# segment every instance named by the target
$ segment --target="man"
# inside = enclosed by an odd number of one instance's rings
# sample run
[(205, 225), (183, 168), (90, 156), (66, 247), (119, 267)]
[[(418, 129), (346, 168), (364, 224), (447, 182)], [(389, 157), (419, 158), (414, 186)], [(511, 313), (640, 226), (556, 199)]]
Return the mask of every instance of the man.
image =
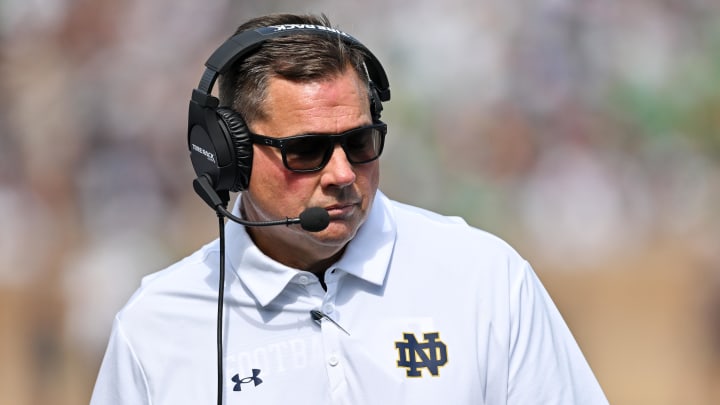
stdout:
[[(117, 316), (92, 399), (92, 405), (189, 404), (209, 403), (220, 390), (218, 403), (279, 404), (599, 404), (608, 403), (569, 330), (528, 263), (504, 242), (461, 221), (389, 200), (378, 190), (379, 160), (386, 129), (380, 118), (378, 92), (367, 53), (360, 44), (333, 30), (325, 17), (276, 15), (251, 20), (238, 29), (238, 35), (269, 25), (289, 35), (259, 40), (259, 46), (244, 46), (246, 37), (225, 44), (243, 57), (218, 57), (233, 67), (222, 70), (220, 97), (229, 108), (217, 110), (235, 144), (249, 143), (252, 152), (247, 184), (220, 187), (217, 191), (242, 190), (233, 212), (249, 221), (266, 221), (296, 215), (311, 207), (322, 207), (329, 215), (328, 227), (311, 233), (298, 226), (246, 227), (232, 221), (226, 224), (228, 279), (223, 282), (225, 311), (222, 317), (220, 371), (216, 370), (215, 337), (221, 243), (216, 240), (178, 263), (144, 279), (141, 287)], [(209, 131), (196, 130), (191, 117), (190, 141), (197, 167), (220, 160), (215, 143), (200, 139)], [(225, 180), (209, 172), (198, 176), (215, 188)], [(192, 102), (203, 103), (207, 94), (195, 94)]]

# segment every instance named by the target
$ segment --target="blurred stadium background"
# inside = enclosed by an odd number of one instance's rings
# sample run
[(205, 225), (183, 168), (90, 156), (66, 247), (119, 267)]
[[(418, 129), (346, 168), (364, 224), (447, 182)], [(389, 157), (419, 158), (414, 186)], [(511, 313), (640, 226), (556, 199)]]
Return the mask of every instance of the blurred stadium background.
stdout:
[(87, 404), (114, 315), (145, 275), (168, 265), (216, 236), (216, 220), (191, 189), (192, 172), (185, 147), (187, 101), (209, 53), (246, 18), (269, 12), (325, 12), (341, 28), (357, 36), (380, 58), (389, 73), (393, 96), (383, 116), (390, 125), (381, 188), (391, 197), (451, 215), (457, 215), (508, 240), (532, 263), (565, 316), (613, 404), (720, 404), (720, 39), (720, 2), (713, 0), (480, 0), (317, 1), (71, 0), (0, 0), (0, 405)]

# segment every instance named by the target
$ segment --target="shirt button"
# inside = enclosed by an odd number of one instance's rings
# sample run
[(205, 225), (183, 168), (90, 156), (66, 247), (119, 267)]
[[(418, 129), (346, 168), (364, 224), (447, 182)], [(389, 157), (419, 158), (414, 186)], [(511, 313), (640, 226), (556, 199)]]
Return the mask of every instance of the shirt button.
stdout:
[(309, 282), (309, 277), (303, 275), (298, 278), (299, 283), (303, 285), (307, 285)]
[(333, 367), (337, 366), (339, 362), (339, 360), (337, 356), (333, 354), (328, 359), (328, 364)]
[(334, 305), (332, 304), (325, 304), (323, 307), (323, 311), (325, 314), (329, 314), (333, 313), (334, 309)]

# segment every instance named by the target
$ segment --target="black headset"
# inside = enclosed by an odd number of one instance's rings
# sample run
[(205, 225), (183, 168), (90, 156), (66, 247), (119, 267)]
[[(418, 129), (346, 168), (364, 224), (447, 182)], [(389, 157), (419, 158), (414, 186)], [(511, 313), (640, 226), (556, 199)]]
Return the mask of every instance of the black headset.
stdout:
[(348, 34), (333, 28), (308, 24), (287, 24), (260, 28), (242, 32), (230, 38), (214, 51), (205, 64), (206, 69), (197, 88), (193, 90), (189, 106), (188, 129), (188, 146), (193, 167), (198, 177), (206, 177), (215, 191), (227, 195), (228, 191), (236, 192), (247, 189), (250, 179), (253, 155), (253, 150), (245, 120), (235, 111), (229, 108), (219, 106), (219, 99), (211, 95), (212, 88), (218, 76), (227, 71), (234, 63), (257, 49), (266, 41), (273, 38), (299, 34), (307, 34), (341, 40), (352, 47), (361, 49), (365, 56), (365, 65), (370, 83), (369, 90), (371, 112), (374, 120), (379, 119), (383, 102), (390, 100), (390, 91), (387, 76), (378, 59), (360, 42)]

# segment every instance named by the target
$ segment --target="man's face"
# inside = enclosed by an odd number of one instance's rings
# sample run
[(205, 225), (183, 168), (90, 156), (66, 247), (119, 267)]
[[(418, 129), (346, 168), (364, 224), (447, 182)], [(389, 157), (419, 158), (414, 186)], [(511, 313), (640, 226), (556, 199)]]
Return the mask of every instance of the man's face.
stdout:
[[(379, 181), (379, 160), (363, 164), (350, 164), (341, 146), (337, 143), (328, 164), (320, 171), (309, 173), (296, 173), (288, 170), (283, 164), (279, 148), (255, 144), (251, 177), (248, 189), (242, 194), (244, 214), (249, 220), (271, 220), (297, 216), (306, 208), (317, 206), (326, 209), (330, 216), (330, 224), (325, 230), (315, 233), (304, 231), (299, 226), (256, 228), (250, 230), (256, 244), (269, 256), (289, 265), (288, 260), (280, 260), (284, 255), (293, 254), (319, 255), (308, 260), (322, 259), (337, 253), (352, 239), (369, 212)], [(278, 138), (304, 134), (335, 134), (372, 123), (366, 87), (351, 68), (342, 74), (316, 82), (298, 83), (276, 78), (270, 79), (265, 109), (268, 118), (249, 123), (252, 132)], [(282, 249), (293, 249), (283, 253)]]

